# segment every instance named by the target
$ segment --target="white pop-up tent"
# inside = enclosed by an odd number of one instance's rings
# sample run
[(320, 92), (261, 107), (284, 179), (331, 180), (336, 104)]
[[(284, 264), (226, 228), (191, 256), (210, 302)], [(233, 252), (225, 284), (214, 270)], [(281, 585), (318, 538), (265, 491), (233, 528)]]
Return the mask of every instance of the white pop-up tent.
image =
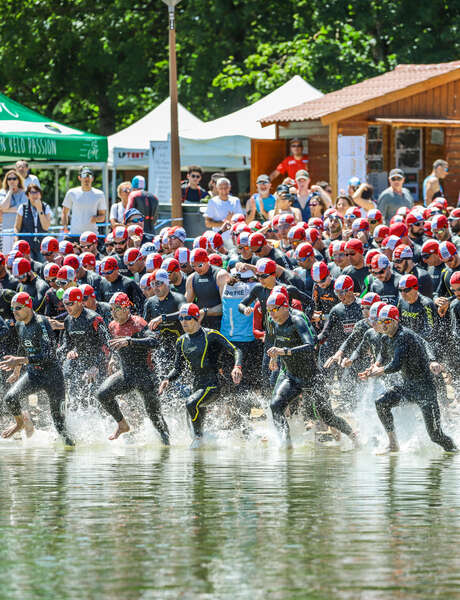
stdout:
[(242, 170), (250, 168), (251, 139), (276, 139), (275, 125), (261, 128), (259, 121), (268, 110), (274, 112), (293, 105), (293, 101), (301, 103), (324, 95), (299, 76), (295, 76), (279, 88), (256, 102), (235, 112), (215, 120), (203, 123), (194, 127), (183, 126), (180, 131), (181, 165), (200, 164), (203, 168), (214, 169), (227, 169)]

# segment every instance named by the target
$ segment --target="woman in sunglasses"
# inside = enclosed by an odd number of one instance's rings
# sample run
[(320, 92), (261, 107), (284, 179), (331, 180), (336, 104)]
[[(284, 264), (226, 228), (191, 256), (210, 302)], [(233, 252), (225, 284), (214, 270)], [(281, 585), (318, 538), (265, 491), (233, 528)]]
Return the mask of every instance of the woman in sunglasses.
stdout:
[(220, 389), (217, 360), (221, 351), (233, 354), (234, 364), (231, 374), (234, 384), (239, 384), (242, 378), (242, 352), (217, 331), (203, 328), (201, 324), (199, 307), (193, 303), (186, 303), (179, 309), (179, 317), (184, 333), (176, 342), (176, 354), (174, 367), (160, 384), (159, 391), (160, 395), (165, 391), (171, 382), (182, 376), (185, 368), (189, 367), (193, 376), (193, 392), (186, 402), (187, 411), (192, 423), (194, 437), (191, 448), (196, 448), (201, 444), (203, 433), (203, 424), (206, 408), (210, 403), (218, 398)]
[[(25, 193), (23, 179), (16, 170), (9, 170), (6, 174), (3, 180), (2, 187), (0, 190), (0, 214), (3, 218), (2, 223), (2, 230), (13, 230), (15, 224), (17, 211), (19, 206), (27, 203), (28, 199)], [(7, 254), (13, 246), (14, 239), (13, 235), (2, 236), (3, 253)]]
[(115, 203), (111, 206), (109, 219), (113, 230), (117, 226), (123, 225), (124, 221), (123, 219), (127, 206), (129, 195), (131, 191), (131, 182), (125, 181), (118, 185), (117, 190), (117, 197), (120, 198), (120, 201)]

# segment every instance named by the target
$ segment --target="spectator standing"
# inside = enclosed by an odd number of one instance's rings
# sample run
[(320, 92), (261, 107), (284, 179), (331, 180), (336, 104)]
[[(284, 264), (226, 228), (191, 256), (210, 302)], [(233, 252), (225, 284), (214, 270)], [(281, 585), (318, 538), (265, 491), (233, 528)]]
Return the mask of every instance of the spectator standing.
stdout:
[(81, 167), (78, 178), (81, 184), (79, 187), (72, 188), (68, 190), (63, 201), (62, 220), (62, 225), (66, 231), (68, 228), (70, 214), (71, 216), (70, 233), (72, 237), (79, 238), (80, 234), (86, 231), (97, 233), (97, 224), (105, 222), (106, 214), (106, 203), (103, 191), (92, 187), (94, 176), (92, 170), (87, 167)]
[(124, 223), (124, 216), (127, 209), (128, 199), (130, 194), (132, 190), (131, 186), (131, 182), (125, 181), (118, 185), (117, 190), (117, 195), (120, 201), (113, 204), (110, 210), (110, 215), (109, 219), (111, 224), (112, 229)]
[(448, 162), (442, 159), (437, 159), (433, 164), (433, 168), (431, 174), (424, 179), (423, 184), (423, 198), (425, 207), (429, 205), (433, 200), (439, 197), (445, 197), (444, 188), (443, 190), (442, 180), (446, 178), (448, 173)]
[(23, 179), (24, 183), (24, 189), (27, 190), (28, 186), (33, 184), (41, 188), (39, 180), (37, 176), (30, 173), (28, 162), (24, 160), (20, 160), (15, 163), (15, 169), (20, 175)]
[(42, 192), (40, 186), (36, 184), (30, 184), (26, 190), (27, 202), (18, 206), (14, 229), (18, 239), (24, 239), (29, 243), (31, 259), (42, 262), (43, 258), (40, 251), (41, 242), (43, 238), (42, 236), (32, 237), (27, 236), (25, 237), (20, 235), (24, 233), (29, 233), (42, 234), (48, 231), (51, 223), (52, 215), (52, 211), (48, 204), (42, 201)]
[(200, 186), (200, 184), (202, 177), (202, 168), (194, 165), (189, 167), (187, 174), (187, 180), (181, 184), (181, 192), (182, 202), (186, 202), (199, 203), (207, 194), (206, 190)]
[[(230, 223), (234, 213), (244, 213), (239, 198), (235, 196), (230, 195), (231, 187), (230, 179), (223, 177), (218, 180), (216, 185), (217, 195), (210, 199), (208, 205), (205, 215), (205, 221), (206, 227), (215, 231), (220, 231), (226, 222)], [(222, 233), (223, 241), (230, 241), (230, 231), (228, 230)]]
[[(331, 199), (327, 192), (319, 185), (310, 186), (310, 177), (308, 173), (305, 169), (301, 169), (295, 174), (295, 178), (298, 189), (297, 196), (293, 204), (293, 208), (299, 209), (301, 213), (301, 220), (307, 222), (313, 216), (319, 216), (322, 208), (326, 209), (331, 206)], [(313, 215), (309, 204), (314, 200), (315, 202), (315, 215)]]
[(290, 139), (290, 155), (283, 160), (270, 175), (270, 181), (281, 175), (283, 175), (295, 179), (297, 171), (308, 169), (309, 158), (308, 155), (303, 153), (303, 142), (298, 138)]
[[(25, 193), (23, 179), (17, 171), (13, 170), (9, 170), (4, 177), (2, 187), (0, 191), (0, 213), (2, 216), (2, 230), (13, 230), (16, 219), (17, 210), (20, 205), (27, 203), (27, 197)], [(2, 237), (2, 250), (5, 255), (12, 249), (14, 241), (13, 235), (6, 235)]]
[(275, 196), (272, 194), (270, 189), (271, 185), (270, 179), (268, 175), (263, 174), (258, 176), (257, 181), (256, 179), (257, 192), (251, 196), (248, 203), (247, 222), (250, 222), (256, 219), (263, 222), (269, 220), (269, 214), (275, 207)]
[(386, 224), (388, 224), (399, 208), (404, 207), (412, 208), (413, 204), (413, 199), (411, 194), (408, 189), (403, 187), (405, 179), (404, 172), (400, 169), (396, 168), (390, 171), (389, 178), (390, 186), (381, 193), (378, 199), (378, 207), (382, 214)]
[(144, 229), (145, 233), (150, 234), (155, 232), (155, 225), (158, 214), (159, 200), (154, 194), (145, 190), (145, 178), (140, 175), (136, 175), (131, 181), (132, 190), (129, 196), (127, 209), (136, 208), (144, 217)]

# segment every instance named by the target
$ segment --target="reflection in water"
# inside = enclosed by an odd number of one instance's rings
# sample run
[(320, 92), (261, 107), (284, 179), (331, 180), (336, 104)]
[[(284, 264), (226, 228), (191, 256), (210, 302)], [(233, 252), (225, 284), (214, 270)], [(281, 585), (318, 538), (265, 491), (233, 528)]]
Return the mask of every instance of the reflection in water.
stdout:
[(344, 453), (332, 448), (299, 448), (290, 454), (256, 443), (235, 448), (210, 448), (191, 453), (188, 449), (121, 445), (101, 448), (78, 448), (70, 452), (49, 447), (31, 448), (2, 444), (0, 459), (0, 564), (1, 598), (24, 600), (30, 598), (144, 598), (327, 598), (460, 598), (458, 544), (460, 540), (459, 509), (460, 457), (407, 453), (398, 456), (376, 457), (367, 452)]

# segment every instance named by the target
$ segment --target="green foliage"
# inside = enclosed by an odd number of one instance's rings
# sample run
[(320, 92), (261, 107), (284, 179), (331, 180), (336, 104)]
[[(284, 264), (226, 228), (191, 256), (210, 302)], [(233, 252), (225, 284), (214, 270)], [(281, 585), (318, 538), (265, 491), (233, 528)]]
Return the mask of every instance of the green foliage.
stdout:
[[(177, 42), (179, 93), (180, 101), (196, 115), (206, 119), (216, 118), (258, 99), (298, 73), (325, 93), (386, 71), (399, 63), (424, 63), (456, 60), (460, 53), (460, 15), (458, 0), (433, 0), (429, 3), (416, 3), (406, 0), (197, 0), (182, 0), (177, 9)], [(0, 5), (0, 89), (17, 100), (61, 122), (99, 133), (108, 134), (127, 126), (153, 108), (168, 95), (168, 20), (166, 6), (159, 0), (3, 0)]]

